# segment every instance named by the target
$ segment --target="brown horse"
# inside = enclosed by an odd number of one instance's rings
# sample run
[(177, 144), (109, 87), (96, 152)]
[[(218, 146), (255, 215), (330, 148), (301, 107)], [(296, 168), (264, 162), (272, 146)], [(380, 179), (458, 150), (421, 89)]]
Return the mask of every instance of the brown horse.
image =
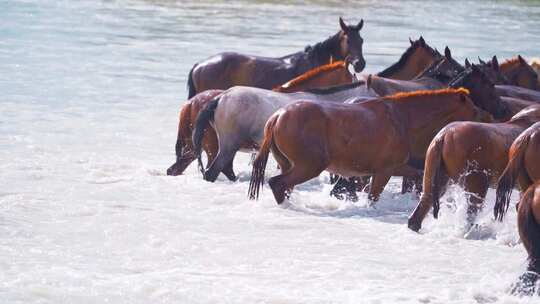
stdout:
[(410, 80), (416, 77), (428, 67), (436, 60), (441, 58), (442, 56), (438, 51), (432, 48), (427, 44), (422, 36), (417, 41), (413, 41), (409, 38), (410, 47), (405, 51), (397, 62), (386, 69), (378, 73), (377, 76), (391, 79), (402, 80)]
[(510, 85), (513, 85), (529, 89), (536, 90), (540, 90), (537, 73), (519, 54), (518, 56), (507, 60), (500, 65), (501, 72), (508, 80)]
[(529, 126), (540, 120), (540, 107), (536, 106), (522, 110), (509, 121), (502, 123), (454, 122), (441, 130), (430, 144), (426, 156), (423, 184), (424, 190), (418, 205), (409, 219), (408, 225), (411, 230), (418, 231), (424, 218), (432, 206), (434, 217), (438, 218), (439, 206), (439, 199), (442, 195), (449, 179), (463, 186), (467, 194), (468, 204), (468, 221), (472, 221), (481, 207), (489, 187), (495, 185), (499, 176), (503, 171), (508, 160), (508, 151), (514, 139)]
[(398, 94), (393, 96), (351, 104), (318, 103), (307, 101), (301, 101), (287, 106), (272, 115), (266, 123), (263, 142), (254, 163), (249, 192), (250, 199), (258, 197), (260, 188), (264, 181), (264, 173), (270, 150), (271, 150), (283, 173), (270, 179), (269, 183), (278, 204), (282, 203), (294, 186), (317, 176), (324, 170), (346, 177), (355, 176), (374, 175), (369, 195), (370, 201), (377, 201), (384, 187), (392, 175), (409, 176), (416, 177), (420, 170), (408, 164), (415, 159), (422, 159), (429, 143), (438, 130), (450, 122), (458, 120), (478, 120), (485, 116), (485, 112), (475, 107), (465, 89), (446, 89), (437, 91), (426, 91)]
[[(222, 90), (209, 90), (198, 94), (193, 97), (182, 106), (180, 110), (177, 140), (175, 148), (176, 154), (176, 161), (171, 167), (167, 169), (167, 175), (176, 176), (182, 174), (187, 167), (197, 158), (193, 152), (192, 134), (193, 130), (193, 126), (199, 111), (203, 108), (214, 98), (224, 91)], [(209, 164), (214, 159), (218, 151), (218, 145), (217, 136), (214, 130), (210, 126), (204, 130), (204, 134), (202, 146), (208, 157)], [(229, 180), (236, 180), (231, 161), (224, 169), (223, 172)]]
[(521, 190), (524, 191), (528, 188), (535, 182), (540, 180), (540, 123), (535, 123), (523, 132), (515, 139), (510, 148), (508, 154), (508, 162), (498, 182), (496, 201), (494, 208), (494, 214), (497, 219), (502, 220), (509, 204), (512, 190), (517, 182)]
[(528, 254), (528, 263), (527, 272), (520, 276), (519, 281), (512, 287), (512, 293), (522, 295), (533, 295), (539, 292), (536, 288), (536, 283), (540, 277), (540, 181), (537, 181), (529, 187), (521, 198), (517, 210), (517, 221), (520, 238)]
[(233, 52), (221, 53), (196, 64), (191, 70), (188, 77), (189, 99), (199, 92), (211, 89), (227, 89), (233, 86), (240, 85), (271, 89), (290, 80), (295, 77), (304, 73), (310, 69), (336, 61), (343, 60), (352, 64), (355, 71), (359, 73), (365, 68), (365, 62), (362, 52), (363, 40), (359, 33), (363, 26), (363, 19), (356, 25), (346, 25), (340, 17), (339, 22), (341, 30), (324, 41), (308, 47), (302, 51), (279, 58), (264, 57), (245, 55)]

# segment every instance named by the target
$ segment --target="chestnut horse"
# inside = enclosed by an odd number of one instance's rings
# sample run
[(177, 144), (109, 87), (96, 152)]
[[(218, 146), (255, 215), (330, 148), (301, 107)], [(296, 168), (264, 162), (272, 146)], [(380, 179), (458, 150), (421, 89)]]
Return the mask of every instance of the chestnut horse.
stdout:
[(307, 90), (315, 88), (332, 86), (345, 84), (353, 82), (353, 77), (348, 70), (348, 65), (343, 61), (338, 61), (333, 63), (321, 66), (311, 70), (289, 81), (284, 84), (273, 89), (273, 91), (285, 93), (289, 93)]
[[(182, 174), (185, 170), (196, 158), (193, 152), (192, 135), (193, 125), (200, 110), (211, 100), (223, 92), (223, 90), (208, 90), (194, 96), (183, 105), (180, 110), (178, 129), (177, 139), (175, 147), (176, 157), (176, 161), (172, 166), (167, 169), (167, 175), (176, 176)], [(208, 162), (211, 162), (217, 153), (218, 149), (217, 136), (212, 128), (206, 128), (204, 131), (204, 137), (202, 146), (208, 157)], [(236, 179), (231, 163), (224, 168), (223, 172), (231, 181)]]
[(508, 154), (508, 162), (498, 182), (496, 201), (494, 208), (494, 212), (495, 218), (502, 220), (509, 204), (512, 190), (517, 182), (521, 190), (524, 191), (528, 188), (535, 182), (540, 180), (540, 123), (535, 123), (523, 132), (515, 139), (510, 148)]
[(509, 59), (500, 65), (500, 69), (502, 73), (508, 80), (510, 85), (513, 85), (529, 89), (538, 91), (540, 88), (538, 81), (538, 76), (535, 70), (519, 55), (517, 57)]
[(247, 55), (232, 52), (220, 53), (194, 65), (188, 76), (188, 83), (189, 99), (198, 93), (210, 89), (227, 89), (236, 85), (248, 86), (271, 89), (313, 68), (336, 61), (343, 60), (353, 65), (355, 71), (359, 73), (365, 68), (365, 62), (362, 51), (363, 40), (359, 33), (363, 26), (363, 19), (356, 25), (346, 25), (340, 17), (339, 22), (341, 30), (324, 41), (308, 47), (302, 51), (279, 58), (263, 57)]
[(465, 89), (446, 89), (435, 91), (423, 91), (399, 94), (393, 96), (366, 101), (355, 104), (319, 103), (308, 101), (300, 101), (285, 107), (270, 117), (266, 123), (263, 142), (254, 163), (249, 191), (249, 198), (256, 199), (264, 180), (264, 173), (270, 149), (279, 165), (282, 173), (270, 179), (269, 183), (278, 204), (283, 202), (294, 186), (317, 176), (324, 170), (346, 177), (369, 175), (374, 175), (369, 195), (370, 201), (377, 201), (381, 192), (391, 176), (396, 175), (416, 177), (420, 172), (409, 163), (415, 159), (422, 159), (429, 143), (437, 131), (452, 121), (461, 120), (479, 120), (486, 114), (474, 105)]
[(236, 153), (246, 143), (260, 144), (263, 139), (264, 126), (269, 117), (280, 108), (286, 105), (297, 101), (306, 99), (323, 102), (336, 102), (341, 103), (353, 98), (375, 96), (375, 94), (369, 92), (363, 81), (350, 84), (322, 89), (314, 89), (309, 92), (281, 93), (258, 88), (238, 86), (229, 89), (212, 101), (200, 112), (194, 125), (193, 140), (195, 154), (199, 159), (199, 164), (202, 169), (200, 158), (201, 152), (201, 141), (203, 137), (203, 130), (212, 123), (212, 126), (218, 135), (219, 149), (217, 156), (210, 164), (208, 168), (203, 174), (205, 180), (213, 182), (226, 165), (232, 161)]
[(467, 214), (469, 222), (473, 221), (478, 211), (482, 206), (488, 188), (495, 185), (500, 175), (503, 171), (508, 161), (508, 151), (514, 139), (529, 126), (540, 120), (540, 107), (536, 106), (532, 108), (527, 108), (518, 113), (509, 121), (502, 123), (455, 122), (442, 129), (432, 141), (427, 151), (423, 183), (424, 191), (421, 196), (419, 203), (409, 219), (408, 225), (411, 230), (418, 231), (421, 227), (421, 223), (433, 205), (433, 217), (438, 218), (439, 206), (439, 199), (442, 195), (449, 179), (461, 185), (467, 194), (468, 206)]
[(536, 288), (537, 282), (540, 277), (540, 181), (537, 181), (528, 188), (520, 199), (517, 210), (517, 221), (520, 238), (528, 254), (528, 263), (527, 272), (520, 276), (519, 280), (513, 287), (511, 292), (514, 294), (531, 296), (540, 292)]

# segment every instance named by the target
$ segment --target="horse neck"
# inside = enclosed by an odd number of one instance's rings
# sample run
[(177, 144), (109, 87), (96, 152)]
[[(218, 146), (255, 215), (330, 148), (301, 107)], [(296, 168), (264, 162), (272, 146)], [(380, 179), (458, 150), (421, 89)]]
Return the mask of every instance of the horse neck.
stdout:
[(282, 88), (282, 92), (297, 92), (299, 91), (322, 87), (326, 87), (335, 85), (339, 85), (348, 83), (352, 83), (352, 75), (348, 71), (347, 67), (345, 65), (329, 70), (321, 71), (314, 75), (310, 77), (296, 83), (293, 83), (286, 88)]
[(501, 73), (507, 78), (510, 83), (515, 83), (517, 80), (517, 76), (519, 75), (520, 71), (519, 67), (515, 67), (511, 66), (513, 67), (507, 67), (506, 69), (502, 69), (501, 67)]
[(343, 60), (342, 56), (339, 51), (340, 47), (340, 38), (339, 40), (340, 31), (334, 35), (330, 37), (325, 40), (307, 48), (302, 54), (304, 59), (310, 66), (312, 68), (327, 64), (334, 59), (334, 61)]
[(378, 74), (378, 76), (384, 77), (392, 79), (405, 80), (410, 80), (416, 77), (432, 64), (436, 58), (431, 58), (430, 60), (426, 60), (420, 55), (416, 55), (420, 50), (420, 48), (417, 48), (409, 54), (405, 53), (403, 58), (399, 61), (390, 67), (383, 71)]

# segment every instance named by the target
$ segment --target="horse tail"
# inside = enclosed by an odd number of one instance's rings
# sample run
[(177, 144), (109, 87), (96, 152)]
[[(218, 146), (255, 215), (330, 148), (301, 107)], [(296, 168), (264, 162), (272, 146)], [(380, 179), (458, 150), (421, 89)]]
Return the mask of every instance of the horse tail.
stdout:
[(188, 91), (188, 99), (190, 99), (196, 95), (196, 90), (193, 79), (193, 72), (197, 64), (195, 64), (190, 71), (188, 75), (187, 87)]
[(513, 150), (512, 157), (508, 162), (498, 181), (496, 192), (496, 202), (494, 206), (494, 213), (495, 219), (502, 221), (505, 214), (508, 208), (512, 191), (515, 185), (517, 176), (524, 170), (523, 165), (523, 159), (530, 137), (527, 133), (525, 136), (520, 136), (516, 142), (512, 146)]
[(443, 173), (441, 169), (441, 165), (443, 161), (442, 156), (444, 141), (444, 134), (438, 134), (431, 143), (426, 156), (425, 167), (424, 180), (428, 180), (431, 184), (431, 197), (433, 208), (433, 214), (434, 218), (438, 218), (438, 214), (440, 209), (440, 199), (441, 185), (440, 181)]
[(183, 140), (183, 134), (185, 133), (186, 129), (190, 124), (189, 117), (190, 119), (191, 111), (191, 104), (192, 103), (188, 102), (180, 109), (178, 128), (177, 139), (175, 147), (175, 151), (177, 158), (178, 159), (182, 157), (183, 151), (184, 146), (185, 148), (185, 143)]
[(260, 189), (264, 183), (264, 179), (265, 171), (271, 146), (274, 144), (273, 139), (273, 131), (277, 121), (280, 115), (273, 115), (267, 122), (265, 126), (264, 137), (262, 144), (258, 153), (253, 163), (253, 166), (248, 193), (248, 196), (250, 200), (258, 199)]
[(197, 157), (199, 169), (200, 169), (201, 173), (204, 173), (204, 168), (201, 157), (202, 151), (202, 140), (204, 135), (204, 131), (206, 128), (214, 118), (214, 114), (219, 102), (220, 96), (210, 101), (204, 108), (200, 110), (195, 122), (192, 136), (193, 148), (194, 155)]
[(529, 246), (530, 244), (529, 253), (529, 265), (531, 271), (538, 272), (539, 268), (538, 262), (540, 262), (540, 225), (535, 218), (532, 205), (534, 200), (535, 186), (530, 186), (521, 199), (519, 209), (520, 215), (518, 215), (518, 219), (522, 219), (522, 221), (518, 221), (519, 228), (522, 232), (520, 234), (527, 237)]

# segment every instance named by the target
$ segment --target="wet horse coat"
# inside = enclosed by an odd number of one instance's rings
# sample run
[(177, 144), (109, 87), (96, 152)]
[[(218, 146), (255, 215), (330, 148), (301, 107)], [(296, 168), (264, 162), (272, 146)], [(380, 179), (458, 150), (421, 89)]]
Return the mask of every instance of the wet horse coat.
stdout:
[(280, 108), (294, 102), (307, 99), (325, 103), (329, 102), (341, 103), (351, 99), (356, 99), (360, 97), (377, 96), (367, 90), (363, 82), (359, 82), (332, 88), (315, 90), (310, 92), (282, 93), (256, 88), (239, 86), (231, 88), (210, 103), (199, 115), (196, 122), (193, 137), (196, 155), (200, 155), (200, 142), (202, 138), (204, 128), (211, 124), (217, 133), (219, 142), (219, 151), (217, 156), (204, 173), (204, 179), (213, 182), (226, 165), (233, 160), (237, 151), (241, 149), (243, 143), (248, 142), (259, 144), (263, 141), (264, 126), (269, 117)]
[(438, 130), (450, 122), (457, 120), (477, 120), (485, 113), (475, 107), (464, 89), (446, 89), (438, 91), (427, 91), (399, 94), (395, 96), (371, 100), (356, 104), (318, 103), (307, 101), (296, 102), (275, 113), (266, 124), (263, 143), (254, 163), (249, 192), (250, 199), (258, 198), (259, 190), (264, 181), (264, 173), (270, 149), (280, 166), (282, 174), (270, 179), (269, 183), (278, 204), (282, 203), (286, 196), (294, 186), (317, 176), (324, 170), (346, 177), (368, 175), (376, 175), (370, 190), (370, 199), (376, 201), (380, 193), (392, 175), (417, 176), (419, 171), (409, 166), (408, 161), (415, 158), (423, 158), (428, 144)]

